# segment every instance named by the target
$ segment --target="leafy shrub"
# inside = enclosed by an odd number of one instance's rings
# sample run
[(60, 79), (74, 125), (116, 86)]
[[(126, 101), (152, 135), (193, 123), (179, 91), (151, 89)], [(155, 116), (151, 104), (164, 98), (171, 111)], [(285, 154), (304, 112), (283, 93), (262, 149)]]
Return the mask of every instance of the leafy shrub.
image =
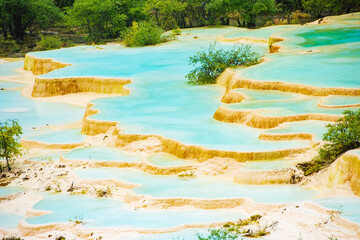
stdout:
[(50, 36), (42, 36), (40, 41), (37, 44), (37, 45), (36, 49), (39, 50), (43, 51), (48, 50), (61, 48), (63, 44), (60, 38), (59, 37), (48, 35)]
[(305, 175), (309, 175), (319, 171), (333, 162), (342, 154), (349, 150), (354, 149), (360, 147), (360, 110), (355, 111), (347, 110), (343, 112), (344, 116), (338, 120), (335, 124), (330, 124), (326, 125), (327, 131), (323, 136), (322, 140), (327, 142), (319, 149), (318, 154), (313, 160), (309, 162), (300, 163), (296, 166), (303, 170)]
[(9, 39), (3, 38), (5, 37), (0, 37), (0, 51), (1, 55), (0, 56), (6, 56), (8, 52), (9, 53), (18, 53), (21, 49), (20, 45), (17, 44), (15, 40)]
[(166, 39), (162, 38), (162, 33), (163, 35), (164, 30), (154, 24), (155, 23), (150, 22), (142, 21), (138, 23), (137, 22), (133, 22), (133, 24), (131, 28), (124, 34), (124, 44), (129, 47), (143, 46), (150, 45), (154, 45), (165, 41)]
[(238, 239), (239, 236), (230, 232), (223, 228), (218, 228), (220, 229), (209, 229), (209, 233), (207, 236), (203, 236), (197, 233), (197, 236), (198, 240), (233, 240)]
[(178, 27), (179, 28), (172, 29), (172, 33), (175, 35), (181, 35), (182, 32), (180, 28)]
[(189, 84), (212, 84), (216, 82), (216, 79), (226, 68), (231, 67), (242, 66), (240, 65), (249, 66), (258, 63), (260, 59), (260, 55), (252, 51), (251, 46), (249, 45), (245, 45), (235, 46), (232, 50), (217, 49), (215, 44), (209, 46), (208, 50), (202, 50), (198, 52), (193, 56), (190, 56), (189, 64), (197, 67), (189, 72), (186, 76)]

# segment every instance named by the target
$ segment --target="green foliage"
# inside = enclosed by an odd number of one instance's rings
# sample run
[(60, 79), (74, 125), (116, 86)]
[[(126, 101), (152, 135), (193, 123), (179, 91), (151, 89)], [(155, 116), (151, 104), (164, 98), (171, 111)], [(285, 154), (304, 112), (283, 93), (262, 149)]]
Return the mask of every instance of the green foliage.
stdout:
[(4, 35), (6, 39), (9, 33), (15, 40), (20, 41), (24, 40), (25, 33), (28, 29), (33, 28), (40, 30), (46, 28), (50, 26), (56, 21), (60, 20), (62, 16), (58, 8), (54, 4), (52, 0), (0, 0), (0, 25)]
[(360, 2), (357, 0), (344, 0), (340, 1), (336, 0), (330, 0), (326, 1), (322, 0), (302, 0), (302, 2), (304, 9), (308, 11), (313, 15), (317, 17), (321, 17), (325, 14), (339, 14), (348, 13), (360, 10)]
[(320, 170), (329, 165), (336, 160), (339, 156), (347, 151), (360, 147), (360, 110), (355, 111), (347, 110), (343, 112), (344, 116), (338, 120), (335, 124), (330, 124), (326, 125), (327, 131), (323, 136), (322, 140), (327, 142), (320, 148), (318, 154), (312, 161), (298, 164), (297, 166), (304, 171), (304, 175), (309, 175)]
[(55, 36), (49, 35), (47, 36), (42, 36), (40, 41), (37, 44), (36, 50), (44, 51), (45, 50), (57, 49), (61, 47), (62, 47), (63, 44), (60, 38)]
[[(6, 162), (9, 171), (11, 170), (10, 165), (14, 158), (19, 155), (21, 154), (20, 136), (22, 133), (22, 129), (19, 124), (17, 120), (7, 120), (3, 122), (0, 122), (0, 159), (4, 159)], [(0, 161), (0, 172), (2, 172), (2, 166)]]
[(245, 45), (235, 46), (232, 50), (217, 49), (214, 43), (206, 50), (202, 50), (198, 52), (193, 56), (190, 56), (189, 64), (197, 67), (189, 72), (186, 76), (189, 84), (212, 84), (216, 82), (216, 78), (228, 67), (247, 66), (253, 65), (258, 63), (260, 59), (260, 55), (252, 51), (250, 45)]
[(2, 37), (0, 37), (0, 52), (3, 53), (1, 54), (10, 52), (13, 53), (18, 53), (20, 51), (21, 47), (19, 44), (17, 44), (15, 40), (10, 39), (6, 39)]
[(102, 39), (112, 38), (116, 38), (125, 27), (125, 22), (126, 16), (118, 12), (118, 5), (112, 0), (75, 0), (73, 7), (67, 11), (68, 17), (68, 21), (70, 25), (80, 27), (84, 31), (89, 34), (89, 40), (94, 42), (98, 42)]
[(134, 22), (132, 26), (124, 35), (124, 44), (129, 47), (133, 47), (150, 45), (154, 45), (165, 41), (166, 39), (163, 38), (162, 35), (164, 31), (159, 27), (154, 24), (155, 23), (144, 21), (142, 21), (138, 23)]
[(209, 229), (209, 233), (207, 236), (203, 236), (198, 233), (197, 233), (196, 237), (197, 235), (198, 240), (234, 240), (239, 238), (239, 236), (230, 232), (227, 230), (223, 228), (220, 228), (216, 229)]

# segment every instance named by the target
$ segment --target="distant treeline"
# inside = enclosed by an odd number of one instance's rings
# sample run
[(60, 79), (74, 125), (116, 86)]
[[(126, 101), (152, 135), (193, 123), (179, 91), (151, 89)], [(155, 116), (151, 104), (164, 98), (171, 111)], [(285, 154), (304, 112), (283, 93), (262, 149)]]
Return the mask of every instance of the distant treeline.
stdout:
[(80, 33), (87, 34), (88, 41), (98, 42), (104, 39), (120, 38), (125, 31), (132, 26), (133, 22), (150, 21), (165, 30), (204, 26), (217, 24), (228, 25), (236, 25), (246, 27), (255, 27), (260, 18), (265, 19), (263, 25), (291, 23), (299, 23), (301, 18), (317, 18), (327, 15), (348, 13), (360, 10), (360, 0), (355, 0), (233, 0), (0, 0), (0, 26), (2, 38), (13, 38), (17, 43), (26, 42), (26, 36), (45, 34), (53, 32), (68, 33)]

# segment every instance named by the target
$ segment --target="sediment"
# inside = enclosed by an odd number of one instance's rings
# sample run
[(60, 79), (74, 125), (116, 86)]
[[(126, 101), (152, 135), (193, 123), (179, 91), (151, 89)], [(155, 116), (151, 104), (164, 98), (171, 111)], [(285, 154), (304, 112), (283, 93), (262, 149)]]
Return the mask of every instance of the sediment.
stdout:
[(238, 111), (225, 108), (220, 106), (217, 110), (213, 116), (213, 118), (219, 121), (231, 123), (237, 123), (244, 124), (250, 127), (265, 129), (273, 128), (277, 126), (282, 123), (287, 122), (301, 121), (310, 120), (329, 121), (334, 122), (338, 120), (341, 116), (337, 115), (324, 114), (316, 113), (310, 113), (294, 115), (286, 116), (264, 116), (256, 114), (255, 111)]
[(81, 166), (88, 165), (89, 167), (98, 168), (104, 167), (115, 168), (129, 168), (138, 169), (150, 174), (163, 175), (176, 175), (182, 172), (187, 171), (193, 169), (193, 167), (191, 166), (168, 167), (162, 167), (156, 166), (146, 162), (131, 162), (109, 161), (105, 161), (83, 160), (71, 160), (63, 158), (60, 158), (60, 162), (66, 164), (68, 164), (72, 166)]
[(257, 43), (268, 44), (268, 40), (266, 39), (257, 38), (251, 37), (243, 37), (227, 38), (223, 36), (219, 36), (217, 39), (218, 41), (223, 42), (231, 42), (248, 43)]
[(85, 144), (84, 142), (76, 143), (68, 143), (64, 144), (58, 143), (60, 144), (54, 143), (47, 143), (29, 140), (21, 140), (21, 146), (27, 149), (39, 148), (40, 149), (50, 149), (59, 150), (64, 149), (64, 150), (68, 149), (72, 149), (84, 146)]
[(317, 87), (285, 82), (277, 81), (265, 81), (245, 79), (240, 76), (236, 75), (236, 71), (232, 69), (228, 68), (219, 76), (217, 80), (217, 84), (225, 87), (227, 91), (237, 88), (243, 88), (261, 90), (273, 90), (285, 92), (290, 92), (295, 93), (312, 96), (325, 96), (332, 95), (355, 96), (360, 96), (360, 89), (356, 88), (335, 88)]
[(35, 75), (40, 75), (45, 74), (57, 69), (63, 68), (67, 66), (69, 66), (72, 64), (67, 64), (56, 61), (52, 59), (44, 58), (37, 58), (28, 54), (25, 55), (24, 66), (24, 70), (30, 71)]
[(336, 160), (329, 168), (329, 173), (328, 184), (330, 187), (348, 182), (349, 182), (352, 190), (356, 195), (360, 196), (360, 156), (352, 153), (353, 152), (349, 151)]
[(270, 133), (261, 133), (258, 138), (261, 140), (274, 141), (293, 140), (313, 140), (314, 135), (309, 133), (280, 133), (276, 134)]
[(270, 53), (274, 53), (279, 52), (280, 46), (276, 45), (277, 42), (280, 42), (286, 40), (283, 38), (271, 36), (269, 36), (268, 44), (269, 50)]
[(129, 94), (129, 90), (123, 87), (126, 84), (132, 83), (130, 79), (111, 78), (84, 77), (57, 78), (48, 79), (44, 79), (36, 77), (32, 93), (32, 97), (47, 97), (56, 96), (74, 93), (85, 92), (101, 93), (110, 94), (118, 94), (127, 95)]
[(286, 169), (272, 170), (248, 170), (242, 169), (236, 174), (234, 178), (234, 182), (240, 184), (254, 185), (273, 184), (294, 184), (300, 182), (303, 177), (299, 170), (291, 168), (284, 168)]
[(225, 94), (221, 100), (222, 103), (230, 104), (233, 103), (239, 103), (243, 101), (243, 100), (247, 98), (244, 94), (237, 92), (229, 91), (225, 93)]

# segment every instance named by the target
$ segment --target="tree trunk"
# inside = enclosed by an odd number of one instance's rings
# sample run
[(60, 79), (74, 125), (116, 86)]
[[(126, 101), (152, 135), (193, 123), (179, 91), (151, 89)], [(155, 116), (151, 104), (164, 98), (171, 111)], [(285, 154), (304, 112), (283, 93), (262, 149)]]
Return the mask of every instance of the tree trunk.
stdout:
[(6, 157), (6, 159), (8, 171), (11, 171), (10, 163), (8, 157)]

